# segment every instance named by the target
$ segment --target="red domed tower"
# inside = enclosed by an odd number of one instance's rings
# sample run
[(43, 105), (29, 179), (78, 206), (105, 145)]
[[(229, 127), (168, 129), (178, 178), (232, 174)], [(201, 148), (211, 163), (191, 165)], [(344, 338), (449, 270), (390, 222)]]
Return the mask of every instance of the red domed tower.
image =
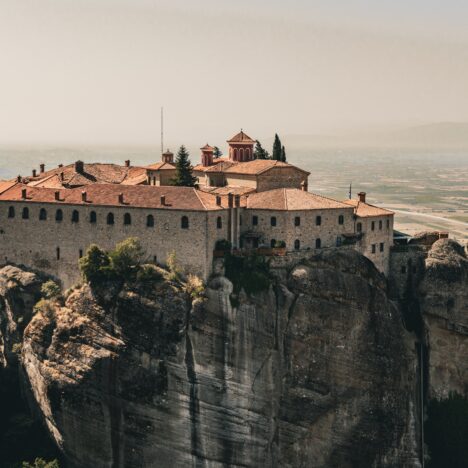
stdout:
[(200, 148), (202, 152), (201, 161), (202, 159), (202, 165), (206, 167), (209, 166), (213, 165), (214, 154), (214, 147), (212, 147), (207, 143), (204, 147)]
[(253, 152), (253, 148), (256, 140), (254, 140), (244, 133), (242, 128), (240, 132), (227, 141), (229, 145), (229, 159), (232, 161), (241, 162), (250, 161), (254, 159)]
[(165, 163), (173, 164), (174, 160), (174, 155), (168, 148), (162, 155), (162, 161)]

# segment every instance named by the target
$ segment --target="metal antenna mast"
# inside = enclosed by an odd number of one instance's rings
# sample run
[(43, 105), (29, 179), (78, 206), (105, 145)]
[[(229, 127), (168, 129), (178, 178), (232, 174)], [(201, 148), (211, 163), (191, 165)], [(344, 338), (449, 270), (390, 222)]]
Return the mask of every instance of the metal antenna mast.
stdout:
[(349, 188), (349, 199), (352, 199), (352, 183), (351, 181)]
[(160, 139), (161, 143), (161, 156), (164, 152), (164, 122), (163, 107), (161, 107), (161, 135)]

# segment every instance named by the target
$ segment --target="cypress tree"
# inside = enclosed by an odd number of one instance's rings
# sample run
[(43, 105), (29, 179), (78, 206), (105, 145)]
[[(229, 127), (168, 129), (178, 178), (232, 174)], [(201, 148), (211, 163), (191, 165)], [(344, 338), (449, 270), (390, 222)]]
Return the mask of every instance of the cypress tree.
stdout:
[(176, 186), (183, 186), (194, 187), (197, 181), (197, 180), (192, 174), (193, 168), (189, 159), (189, 154), (184, 145), (182, 145), (178, 151), (175, 164), (176, 168), (176, 172), (175, 176), (172, 180), (172, 184)]
[(259, 141), (257, 139), (256, 144), (254, 150), (254, 159), (270, 159), (270, 156), (267, 150), (264, 149)]
[(214, 148), (213, 154), (215, 158), (218, 158), (222, 156), (223, 154), (221, 150), (216, 146)]
[(282, 162), (286, 162), (286, 156), (285, 147), (283, 144), (281, 151), (281, 160)]
[(282, 146), (278, 134), (275, 134), (275, 136), (272, 153), (272, 159), (275, 160), (281, 161), (282, 153)]

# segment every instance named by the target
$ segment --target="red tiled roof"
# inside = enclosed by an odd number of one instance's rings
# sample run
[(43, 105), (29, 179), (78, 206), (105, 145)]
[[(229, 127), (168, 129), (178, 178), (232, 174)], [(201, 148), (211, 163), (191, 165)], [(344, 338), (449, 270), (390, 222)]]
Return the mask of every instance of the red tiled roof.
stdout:
[(210, 146), (207, 142), (207, 144), (201, 148), (199, 148), (203, 151), (214, 151), (214, 147)]
[(383, 216), (394, 215), (394, 212), (372, 205), (365, 203), (355, 199), (350, 200), (345, 200), (344, 203), (350, 206), (354, 206), (355, 214), (360, 217), (366, 217)]
[(251, 144), (255, 143), (255, 141), (241, 130), (238, 134), (234, 135), (231, 139), (227, 140), (228, 143), (236, 143), (247, 144)]
[(226, 187), (212, 187), (200, 186), (199, 190), (209, 193), (217, 195), (226, 196), (230, 193), (234, 195), (244, 195), (252, 193), (256, 191), (256, 189), (251, 187), (232, 187), (234, 186)]
[(193, 169), (194, 171), (209, 172), (222, 172), (226, 169), (238, 163), (224, 158), (218, 158), (213, 160), (213, 165), (208, 166), (204, 166), (201, 164), (196, 165)]
[[(90, 185), (86, 187), (86, 203), (82, 199), (83, 188), (66, 189), (60, 190), (60, 201), (55, 200), (55, 189), (33, 187), (17, 184), (0, 195), (0, 201), (19, 201), (31, 203), (44, 203), (101, 206), (123, 206), (143, 208), (151, 208), (194, 211), (218, 210), (227, 207), (227, 199), (223, 198), (221, 207), (217, 205), (215, 196), (189, 187), (133, 185), (99, 184)], [(22, 199), (22, 191), (25, 187), (27, 191), (27, 200)], [(123, 194), (124, 205), (119, 203), (119, 194)], [(165, 204), (161, 205), (161, 196), (165, 196)]]
[(0, 181), (0, 194), (14, 186), (16, 183), (17, 185), (17, 181)]
[(54, 188), (58, 189), (60, 188), (64, 188), (63, 182), (62, 181), (58, 175), (59, 174), (53, 174), (49, 176), (48, 177), (33, 181), (28, 184), (29, 187)]
[(325, 197), (298, 189), (281, 188), (248, 195), (246, 206), (251, 209), (280, 210), (305, 210), (351, 208), (346, 204), (330, 198)]
[(159, 162), (148, 166), (146, 166), (146, 169), (149, 169), (153, 171), (164, 170), (175, 170), (175, 166), (173, 164), (165, 162)]
[(236, 174), (257, 175), (267, 171), (273, 168), (293, 168), (297, 170), (306, 174), (310, 174), (310, 173), (288, 163), (275, 160), (264, 160), (258, 159), (253, 161), (243, 162), (239, 163), (229, 168), (224, 171), (228, 174)]

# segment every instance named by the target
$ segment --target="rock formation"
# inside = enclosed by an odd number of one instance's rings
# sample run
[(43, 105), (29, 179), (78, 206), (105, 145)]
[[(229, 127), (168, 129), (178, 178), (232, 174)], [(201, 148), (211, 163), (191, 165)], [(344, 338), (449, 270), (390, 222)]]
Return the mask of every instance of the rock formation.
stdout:
[(193, 302), (179, 286), (163, 280), (153, 288), (139, 291), (126, 287), (112, 300), (96, 296), (87, 285), (70, 294), (65, 305), (45, 304), (26, 329), (22, 360), (34, 395), (49, 428), (71, 467), (204, 466), (309, 466), (418, 466), (414, 404), (416, 358), (396, 306), (387, 299), (384, 279), (367, 259), (354, 252), (323, 254), (282, 274), (285, 279), (253, 297), (240, 293), (238, 308), (231, 307), (232, 284), (222, 276), (212, 279), (204, 298)]

